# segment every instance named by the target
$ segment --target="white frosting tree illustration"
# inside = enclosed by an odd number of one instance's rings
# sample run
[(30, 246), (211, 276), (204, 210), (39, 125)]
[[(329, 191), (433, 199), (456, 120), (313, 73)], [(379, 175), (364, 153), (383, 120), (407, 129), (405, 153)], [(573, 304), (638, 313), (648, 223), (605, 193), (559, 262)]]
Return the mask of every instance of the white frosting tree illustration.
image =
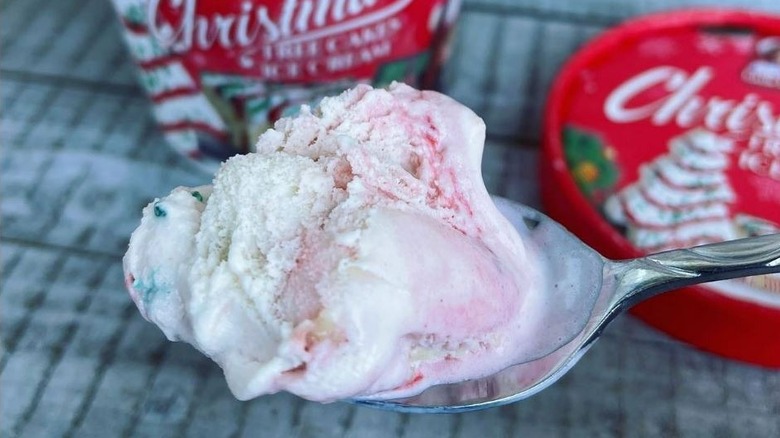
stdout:
[(694, 129), (669, 141), (669, 152), (640, 167), (639, 179), (608, 198), (604, 205), (605, 214), (610, 221), (625, 228), (627, 238), (638, 248), (650, 252), (733, 239), (739, 237), (732, 218), (731, 205), (736, 197), (726, 174), (730, 161), (729, 153), (734, 146), (731, 140), (703, 129)]

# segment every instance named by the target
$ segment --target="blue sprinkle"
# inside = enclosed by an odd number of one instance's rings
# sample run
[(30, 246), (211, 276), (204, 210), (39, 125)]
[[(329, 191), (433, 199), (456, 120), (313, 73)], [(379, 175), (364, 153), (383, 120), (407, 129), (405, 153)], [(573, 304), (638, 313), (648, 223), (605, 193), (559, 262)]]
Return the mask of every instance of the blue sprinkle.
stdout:
[(166, 211), (159, 206), (159, 201), (154, 204), (154, 213), (156, 217), (164, 217), (167, 215)]
[(148, 307), (151, 302), (157, 295), (161, 293), (165, 294), (170, 293), (170, 288), (164, 285), (160, 285), (155, 278), (157, 273), (154, 272), (144, 281), (137, 277), (131, 286), (140, 294), (144, 304)]
[(158, 292), (158, 288), (153, 279), (150, 279), (148, 283), (145, 282), (140, 279), (136, 279), (133, 284), (133, 288), (140, 294), (143, 301), (145, 305), (148, 305), (154, 296)]
[(191, 193), (193, 197), (195, 197), (198, 201), (203, 202), (203, 198), (202, 194), (198, 191), (195, 191)]

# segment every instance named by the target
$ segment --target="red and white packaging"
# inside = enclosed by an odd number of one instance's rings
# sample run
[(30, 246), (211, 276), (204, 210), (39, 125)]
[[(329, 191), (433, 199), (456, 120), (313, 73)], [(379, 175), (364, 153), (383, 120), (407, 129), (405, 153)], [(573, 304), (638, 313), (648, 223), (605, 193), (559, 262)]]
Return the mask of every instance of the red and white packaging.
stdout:
[[(557, 80), (547, 105), (541, 176), (544, 203), (549, 214), (603, 254), (612, 258), (629, 258), (656, 251), (763, 234), (780, 232), (780, 17), (734, 10), (704, 9), (657, 14), (633, 20), (608, 31), (589, 43), (568, 62)], [(760, 365), (780, 368), (780, 275), (769, 275), (688, 288), (659, 296), (632, 309), (635, 315), (669, 334), (711, 352)]]
[(167, 140), (173, 147), (208, 171), (213, 171), (220, 162), (232, 155), (250, 151), (259, 134), (273, 125), (276, 120), (295, 111), (302, 104), (316, 104), (321, 97), (338, 93), (361, 82), (383, 87), (393, 81), (402, 81), (418, 88), (436, 88), (439, 71), (448, 54), (447, 48), (459, 10), (460, 0), (112, 0), (123, 24), (125, 40), (140, 69), (140, 80), (154, 104), (154, 115)]

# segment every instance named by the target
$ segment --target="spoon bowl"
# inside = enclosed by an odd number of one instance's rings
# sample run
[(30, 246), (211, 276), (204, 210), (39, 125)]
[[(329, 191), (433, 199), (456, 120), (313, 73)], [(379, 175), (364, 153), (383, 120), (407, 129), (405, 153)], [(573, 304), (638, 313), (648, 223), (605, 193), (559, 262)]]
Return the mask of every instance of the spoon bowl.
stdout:
[(780, 272), (780, 233), (664, 252), (624, 261), (614, 261), (605, 258), (583, 243), (555, 221), (529, 207), (501, 198), (495, 197), (497, 207), (537, 252), (549, 269), (545, 274), (552, 280), (545, 298), (551, 302), (538, 308), (547, 309), (538, 315), (535, 327), (544, 333), (540, 336), (535, 330), (518, 334), (516, 342), (525, 342), (529, 353), (523, 361), (492, 375), (462, 382), (432, 386), (416, 396), (400, 399), (351, 399), (351, 403), (400, 412), (427, 413), (453, 413), (496, 407), (530, 397), (554, 383), (570, 370), (597, 340), (604, 329), (614, 318), (632, 305), (660, 293), (699, 283)]

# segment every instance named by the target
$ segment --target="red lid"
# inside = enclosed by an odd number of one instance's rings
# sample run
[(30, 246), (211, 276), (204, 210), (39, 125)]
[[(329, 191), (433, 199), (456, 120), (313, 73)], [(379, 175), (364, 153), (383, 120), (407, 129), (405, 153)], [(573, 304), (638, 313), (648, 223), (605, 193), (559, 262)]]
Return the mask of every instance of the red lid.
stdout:
[[(598, 36), (568, 62), (555, 84), (547, 105), (542, 160), (542, 198), (548, 213), (608, 258), (629, 258), (661, 250), (780, 231), (780, 17), (734, 10), (704, 9), (657, 14), (630, 21)], [(773, 275), (698, 286), (662, 295), (631, 309), (635, 315), (669, 334), (711, 352), (765, 366), (780, 367), (780, 276)]]

